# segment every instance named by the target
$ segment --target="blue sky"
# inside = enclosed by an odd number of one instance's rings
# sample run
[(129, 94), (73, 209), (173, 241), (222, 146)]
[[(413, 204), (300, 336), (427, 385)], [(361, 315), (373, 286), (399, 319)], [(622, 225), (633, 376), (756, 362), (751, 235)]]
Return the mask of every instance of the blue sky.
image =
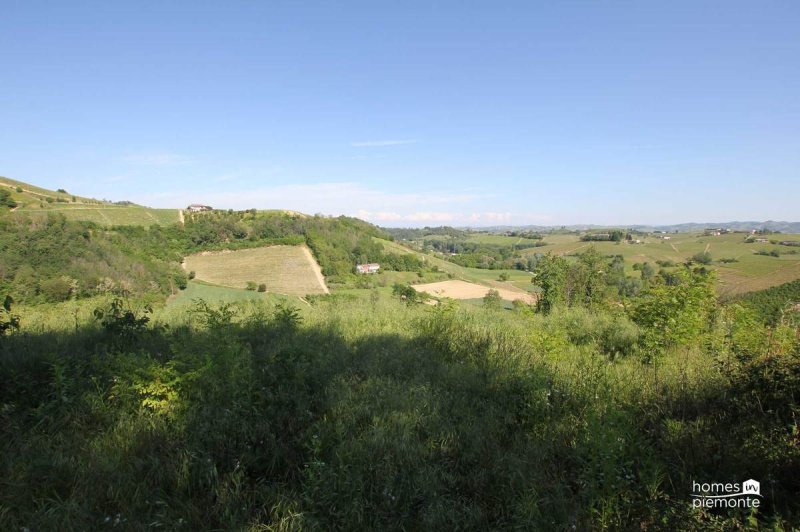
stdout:
[(199, 201), (223, 208), (283, 208), (315, 213), (356, 215), (382, 225), (616, 224), (779, 219), (800, 220), (800, 3), (796, 2), (221, 2), (5, 2), (0, 21), (0, 175), (91, 196), (171, 208)]

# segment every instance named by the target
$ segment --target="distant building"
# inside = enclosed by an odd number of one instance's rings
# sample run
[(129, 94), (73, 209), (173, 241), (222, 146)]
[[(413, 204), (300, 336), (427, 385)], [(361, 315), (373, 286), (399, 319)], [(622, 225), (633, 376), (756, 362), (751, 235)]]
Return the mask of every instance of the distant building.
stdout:
[(369, 274), (376, 273), (380, 270), (380, 265), (376, 263), (371, 263), (367, 264), (357, 264), (356, 267), (357, 273), (364, 274)]
[(194, 212), (210, 211), (214, 209), (210, 206), (198, 204), (192, 204), (187, 207), (187, 211)]

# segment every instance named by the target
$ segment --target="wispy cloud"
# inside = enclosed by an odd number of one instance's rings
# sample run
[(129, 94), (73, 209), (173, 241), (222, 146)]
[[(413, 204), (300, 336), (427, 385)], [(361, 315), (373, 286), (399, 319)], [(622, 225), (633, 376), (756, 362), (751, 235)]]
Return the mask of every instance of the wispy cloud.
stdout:
[(188, 164), (192, 162), (191, 158), (178, 154), (166, 152), (145, 152), (141, 153), (130, 154), (122, 157), (122, 161), (129, 164), (149, 166), (175, 166)]
[(380, 147), (400, 145), (409, 144), (414, 144), (419, 141), (415, 139), (406, 139), (404, 140), (375, 140), (361, 141), (351, 142), (351, 147)]
[(225, 209), (286, 209), (312, 214), (316, 213), (355, 216), (380, 225), (396, 226), (447, 225), (469, 226), (506, 225), (542, 222), (548, 219), (547, 215), (539, 214), (484, 211), (476, 209), (492, 204), (499, 199), (497, 193), (467, 192), (455, 192), (447, 190), (433, 190), (422, 192), (393, 192), (380, 190), (357, 183), (348, 182), (281, 185), (240, 190), (221, 191), (207, 180), (208, 188), (196, 187), (190, 190), (133, 196), (131, 200), (142, 204), (160, 207), (177, 207), (192, 203), (202, 203)]
[(550, 216), (545, 214), (527, 213), (523, 214), (492, 212), (469, 213), (455, 212), (412, 212), (405, 214), (392, 211), (386, 212), (378, 212), (359, 210), (355, 215), (360, 218), (381, 225), (402, 225), (443, 224), (465, 226), (523, 225), (525, 224), (540, 223), (544, 224), (552, 221)]

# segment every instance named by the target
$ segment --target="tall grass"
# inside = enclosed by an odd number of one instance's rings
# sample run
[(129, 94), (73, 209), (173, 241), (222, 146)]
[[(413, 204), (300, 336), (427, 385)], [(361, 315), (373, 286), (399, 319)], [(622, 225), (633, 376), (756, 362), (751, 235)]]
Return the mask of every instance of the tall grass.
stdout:
[[(616, 314), (593, 316), (575, 310), (545, 316), (477, 308), (411, 306), (383, 295), (366, 299), (332, 295), (313, 299), (309, 304), (264, 300), (157, 310), (149, 326), (123, 339), (113, 337), (81, 310), (76, 323), (59, 324), (47, 315), (23, 315), (23, 329), (0, 343), (0, 428), (0, 529), (83, 529), (122, 528), (295, 530), (302, 529), (723, 529), (754, 521), (781, 529), (798, 524), (798, 451), (790, 427), (798, 358), (797, 340), (786, 334), (767, 338), (765, 356), (745, 357), (728, 335), (709, 335), (705, 344), (673, 351), (646, 364), (628, 344), (635, 343), (637, 329)], [(750, 516), (742, 511), (715, 514), (690, 508), (691, 480), (739, 481), (757, 477), (769, 490), (762, 513)], [(758, 401), (773, 412), (759, 413)]]

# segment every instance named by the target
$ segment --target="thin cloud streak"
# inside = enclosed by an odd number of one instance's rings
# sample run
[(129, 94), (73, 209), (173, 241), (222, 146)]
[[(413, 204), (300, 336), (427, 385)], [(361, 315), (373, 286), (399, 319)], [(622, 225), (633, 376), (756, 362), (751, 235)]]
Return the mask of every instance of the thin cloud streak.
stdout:
[(448, 191), (427, 191), (423, 193), (408, 192), (394, 193), (370, 188), (358, 183), (344, 182), (338, 183), (294, 184), (264, 187), (248, 190), (235, 190), (220, 192), (210, 189), (201, 189), (135, 196), (130, 199), (137, 203), (160, 207), (180, 207), (192, 203), (200, 203), (223, 209), (274, 209), (298, 211), (308, 214), (343, 215), (354, 216), (380, 225), (399, 226), (440, 225), (479, 226), (543, 223), (552, 220), (548, 214), (483, 211), (477, 209), (498, 197), (496, 193), (455, 193)]
[(129, 164), (148, 166), (175, 166), (189, 164), (194, 161), (190, 158), (179, 154), (164, 152), (147, 152), (143, 153), (131, 154), (122, 157), (122, 161)]
[(365, 141), (351, 142), (351, 147), (380, 147), (400, 145), (413, 144), (418, 143), (418, 140), (414, 139), (407, 139), (405, 140), (373, 140)]

